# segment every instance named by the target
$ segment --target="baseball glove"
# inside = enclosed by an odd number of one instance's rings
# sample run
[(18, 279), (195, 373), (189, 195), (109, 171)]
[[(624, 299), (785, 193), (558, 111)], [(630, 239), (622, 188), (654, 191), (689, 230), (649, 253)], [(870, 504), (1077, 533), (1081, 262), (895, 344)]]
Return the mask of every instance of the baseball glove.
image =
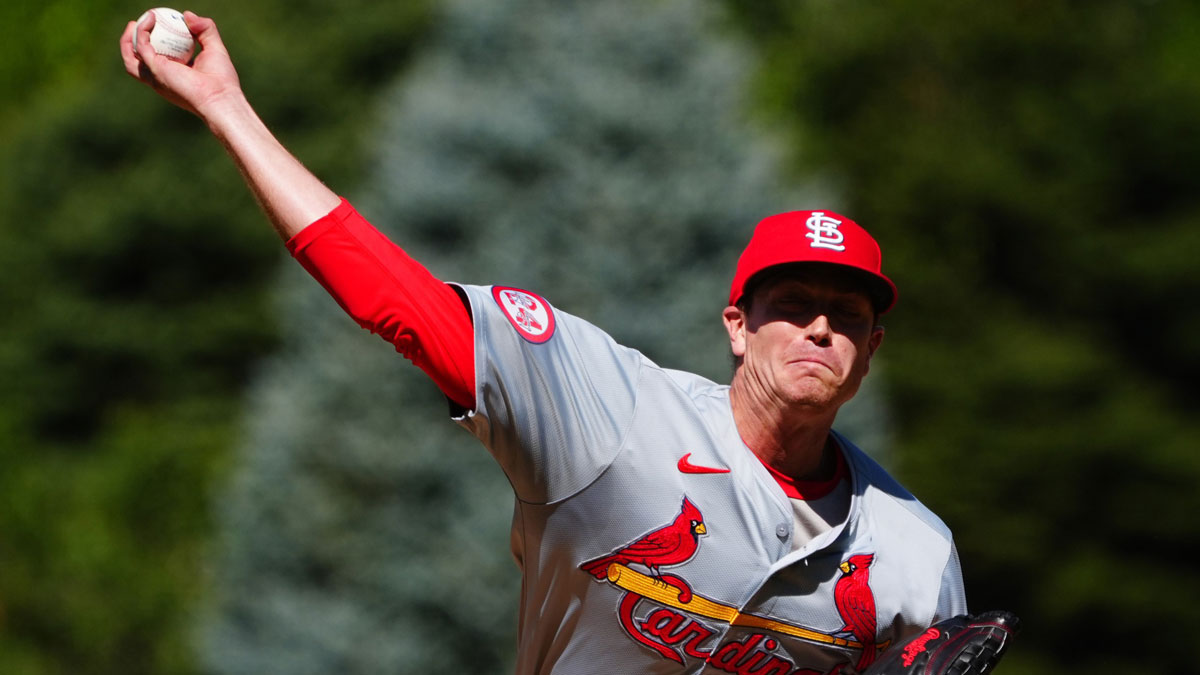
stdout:
[(1002, 611), (993, 611), (973, 616), (959, 616), (937, 623), (922, 633), (890, 647), (861, 675), (982, 675), (990, 672), (1006, 650), (1012, 638), (1018, 633), (1020, 621), (1014, 614)]

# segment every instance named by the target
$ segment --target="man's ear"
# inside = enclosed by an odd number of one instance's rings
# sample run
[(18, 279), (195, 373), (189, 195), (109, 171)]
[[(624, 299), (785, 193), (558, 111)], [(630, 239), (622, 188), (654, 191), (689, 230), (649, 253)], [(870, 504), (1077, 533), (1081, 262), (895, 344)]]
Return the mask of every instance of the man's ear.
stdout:
[(745, 355), (746, 331), (746, 314), (736, 306), (727, 306), (723, 311), (723, 320), (730, 339), (731, 351), (735, 358), (739, 358)]
[(882, 343), (885, 332), (884, 327), (880, 325), (876, 325), (873, 329), (868, 342), (868, 362)]

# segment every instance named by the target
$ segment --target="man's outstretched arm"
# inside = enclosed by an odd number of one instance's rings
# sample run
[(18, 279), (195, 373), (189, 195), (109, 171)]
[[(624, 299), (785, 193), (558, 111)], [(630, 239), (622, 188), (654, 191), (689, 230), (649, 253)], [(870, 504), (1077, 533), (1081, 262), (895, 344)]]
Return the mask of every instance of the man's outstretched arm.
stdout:
[(131, 20), (120, 39), (121, 54), (128, 73), (153, 89), (168, 101), (200, 117), (229, 152), (280, 237), (286, 241), (339, 205), (340, 199), (281, 145), (257, 115), (244, 96), (236, 70), (213, 21), (188, 11), (182, 15), (202, 49), (191, 65), (180, 64), (154, 52), (148, 39), (155, 20), (150, 18), (139, 27)]
[(455, 291), (437, 279), (369, 223), (310, 172), (276, 140), (245, 99), (235, 69), (213, 21), (185, 11), (184, 18), (202, 50), (190, 67), (155, 53), (148, 41), (154, 18), (139, 26), (130, 21), (119, 43), (128, 74), (156, 90), (165, 99), (203, 119), (235, 161), (272, 224), (295, 258), (318, 280), (357, 323), (384, 338), (431, 377), (445, 395), (466, 411), (475, 407), (473, 330), (468, 312)]

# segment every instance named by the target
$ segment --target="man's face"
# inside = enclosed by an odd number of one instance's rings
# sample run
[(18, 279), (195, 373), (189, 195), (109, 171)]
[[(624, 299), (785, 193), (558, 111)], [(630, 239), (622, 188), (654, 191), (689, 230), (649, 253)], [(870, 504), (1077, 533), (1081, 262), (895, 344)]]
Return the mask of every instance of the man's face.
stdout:
[(738, 374), (751, 396), (764, 404), (778, 406), (782, 409), (801, 406), (832, 413), (854, 395), (868, 370), (871, 357), (882, 341), (883, 329), (875, 324), (875, 312), (867, 294), (858, 286), (843, 276), (825, 268), (817, 267), (784, 272), (757, 285), (745, 310), (728, 306), (724, 314), (734, 356), (741, 360)]

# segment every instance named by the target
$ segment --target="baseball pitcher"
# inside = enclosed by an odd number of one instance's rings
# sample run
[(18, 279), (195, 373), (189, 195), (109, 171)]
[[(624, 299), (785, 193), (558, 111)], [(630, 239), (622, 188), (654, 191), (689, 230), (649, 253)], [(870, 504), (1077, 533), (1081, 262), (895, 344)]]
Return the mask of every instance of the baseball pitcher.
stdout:
[(477, 437), (505, 471), (515, 493), (512, 550), (523, 574), (517, 667), (519, 673), (737, 673), (743, 675), (813, 675), (831, 673), (984, 673), (995, 663), (1016, 629), (1016, 618), (1004, 612), (969, 617), (958, 559), (949, 529), (852, 442), (831, 429), (838, 409), (854, 396), (885, 336), (878, 320), (898, 298), (874, 239), (853, 220), (828, 210), (791, 211), (762, 220), (738, 261), (722, 316), (736, 368), (728, 385), (662, 367), (528, 289), (444, 283), (412, 259), (303, 167), (271, 134), (247, 102), (214, 21), (186, 12), (183, 17), (202, 49), (189, 65), (155, 53), (148, 39), (153, 20), (127, 26), (119, 45), (127, 71), (169, 101), (201, 117), (232, 157), (291, 253), (360, 325), (378, 334), (428, 374), (451, 402), (457, 422)]

